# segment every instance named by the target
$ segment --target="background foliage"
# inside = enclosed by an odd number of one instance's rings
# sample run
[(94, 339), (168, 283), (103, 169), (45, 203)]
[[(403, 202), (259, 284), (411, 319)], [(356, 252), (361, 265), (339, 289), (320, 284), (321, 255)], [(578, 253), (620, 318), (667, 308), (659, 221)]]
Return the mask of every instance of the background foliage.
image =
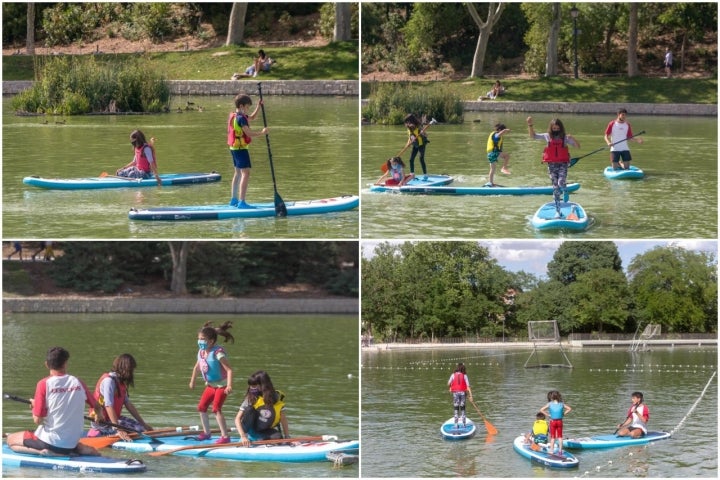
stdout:
[(371, 258), (362, 260), (362, 328), (379, 340), (425, 339), (472, 336), (490, 338), (506, 335), (526, 336), (528, 320), (557, 320), (562, 334), (575, 333), (632, 333), (641, 325), (660, 322), (664, 333), (696, 333), (717, 332), (717, 263), (714, 255), (689, 251), (679, 247), (659, 247), (634, 257), (625, 273), (616, 245), (606, 241), (574, 241), (561, 243), (548, 266), (548, 278), (539, 279), (525, 272), (514, 273), (505, 270), (489, 254), (486, 248), (470, 242), (407, 242), (400, 244), (381, 243)]

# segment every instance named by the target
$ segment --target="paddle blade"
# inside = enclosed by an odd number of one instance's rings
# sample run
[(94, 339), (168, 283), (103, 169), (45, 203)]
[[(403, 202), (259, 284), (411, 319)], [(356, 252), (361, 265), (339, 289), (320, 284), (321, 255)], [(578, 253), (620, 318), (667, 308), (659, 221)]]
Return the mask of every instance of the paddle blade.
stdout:
[(383, 163), (380, 168), (380, 169), (383, 173), (387, 173), (388, 170), (387, 163)]
[(498, 431), (488, 420), (483, 417), (484, 423), (489, 435), (495, 435), (499, 432)]
[(287, 208), (284, 202), (277, 191), (275, 191), (274, 196), (275, 211), (277, 217), (287, 217)]
[(572, 158), (570, 161), (569, 167), (573, 167), (579, 160), (579, 158), (575, 157), (577, 158)]
[(108, 176), (109, 176), (108, 172), (104, 172), (103, 170), (99, 176), (100, 178), (104, 178)]
[(79, 441), (81, 444), (99, 449), (108, 447), (120, 440), (119, 436), (113, 435), (111, 436), (85, 437), (81, 438)]
[(567, 220), (578, 220), (579, 218), (577, 214), (576, 213), (576, 208), (574, 205), (571, 209), (571, 210), (567, 217)]

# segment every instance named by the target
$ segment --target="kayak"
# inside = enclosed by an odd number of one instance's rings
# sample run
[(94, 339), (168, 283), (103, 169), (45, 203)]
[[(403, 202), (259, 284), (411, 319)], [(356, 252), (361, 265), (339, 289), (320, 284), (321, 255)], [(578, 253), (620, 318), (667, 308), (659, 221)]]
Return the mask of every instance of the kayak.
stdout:
[(534, 215), (531, 220), (532, 225), (539, 230), (565, 229), (572, 230), (582, 230), (586, 229), (589, 223), (589, 218), (583, 208), (579, 204), (572, 202), (559, 202), (561, 213), (560, 217), (556, 219), (557, 211), (555, 202), (548, 202), (540, 207)]
[(427, 175), (418, 175), (401, 187), (397, 185), (385, 185), (384, 182), (380, 184), (370, 184), (369, 187), (371, 192), (395, 192), (407, 186), (412, 187), (424, 187), (448, 185), (454, 181), (453, 177), (446, 175), (437, 175), (429, 174)]
[[(131, 209), (128, 216), (132, 220), (177, 221), (206, 220), (220, 220), (242, 218), (272, 217), (276, 215), (274, 203), (259, 203), (250, 205), (255, 208), (239, 208), (224, 204), (219, 205), (164, 207), (159, 207), (144, 209)], [(344, 195), (346, 196), (313, 200), (285, 202), (288, 216), (316, 214), (323, 214), (351, 210), (359, 206), (359, 197), (354, 195)]]
[[(359, 441), (354, 440), (302, 441), (291, 444), (274, 444), (256, 445), (248, 447), (236, 446), (223, 446), (214, 444), (217, 438), (201, 441), (191, 437), (176, 436), (162, 439), (162, 443), (152, 443), (146, 439), (141, 439), (130, 442), (120, 441), (113, 444), (112, 449), (125, 450), (140, 453), (161, 452), (189, 446), (206, 446), (206, 448), (197, 448), (178, 451), (172, 455), (178, 455), (240, 461), (275, 462), (304, 462), (327, 461), (327, 455), (332, 452), (354, 451), (359, 448)], [(230, 442), (238, 442), (239, 438), (232, 438)]]
[(625, 437), (618, 436), (613, 434), (579, 438), (565, 439), (564, 444), (567, 448), (576, 449), (589, 449), (610, 448), (631, 445), (643, 445), (655, 441), (670, 438), (671, 434), (670, 432), (651, 431), (644, 436), (639, 438)]
[(7, 445), (3, 443), (2, 454), (2, 462), (3, 468), (14, 467), (23, 467), (49, 469), (58, 471), (79, 472), (87, 474), (101, 473), (122, 474), (144, 472), (147, 467), (142, 461), (133, 459), (128, 460), (102, 456), (54, 456), (50, 457), (18, 453), (11, 450)]
[(639, 168), (635, 166), (630, 166), (630, 169), (614, 170), (610, 165), (604, 169), (604, 174), (606, 178), (611, 179), (640, 179), (644, 177), (644, 172)]
[(546, 448), (535, 444), (540, 450), (533, 450), (532, 443), (525, 443), (525, 435), (520, 435), (513, 441), (513, 447), (515, 451), (524, 457), (548, 467), (559, 468), (575, 468), (579, 466), (579, 460), (571, 453), (565, 451), (560, 455), (548, 452)]
[[(148, 187), (157, 186), (156, 178), (144, 179), (137, 179), (113, 176), (61, 179), (57, 178), (45, 178), (37, 176), (28, 176), (23, 179), (23, 184), (46, 189), (66, 190), (89, 189), (124, 188), (133, 187)], [(215, 171), (210, 173), (172, 173), (160, 175), (162, 186), (199, 184), (217, 182), (221, 180), (221, 175)]]
[(472, 438), (475, 434), (477, 430), (475, 423), (467, 418), (464, 426), (460, 421), (456, 428), (454, 416), (441, 424), (440, 431), (444, 439), (451, 440), (463, 440)]
[[(453, 187), (445, 186), (403, 186), (401, 187), (396, 187), (394, 191), (399, 193), (412, 194), (462, 195), (549, 195), (553, 193), (553, 186), (518, 186), (514, 187), (502, 186)], [(567, 192), (574, 192), (580, 188), (580, 183), (567, 184)]]

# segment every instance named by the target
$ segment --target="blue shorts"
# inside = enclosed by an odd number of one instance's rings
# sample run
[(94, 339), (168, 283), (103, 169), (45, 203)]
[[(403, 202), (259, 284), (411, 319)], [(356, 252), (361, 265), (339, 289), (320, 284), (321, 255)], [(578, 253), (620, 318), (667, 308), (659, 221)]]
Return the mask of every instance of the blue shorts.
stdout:
[(238, 150), (230, 150), (233, 160), (234, 167), (240, 169), (247, 168), (251, 168), (250, 158), (248, 149), (240, 149)]
[(625, 150), (623, 151), (614, 151), (610, 152), (611, 154), (611, 159), (612, 163), (617, 163), (621, 160), (624, 162), (629, 162), (632, 160), (631, 155), (629, 150)]

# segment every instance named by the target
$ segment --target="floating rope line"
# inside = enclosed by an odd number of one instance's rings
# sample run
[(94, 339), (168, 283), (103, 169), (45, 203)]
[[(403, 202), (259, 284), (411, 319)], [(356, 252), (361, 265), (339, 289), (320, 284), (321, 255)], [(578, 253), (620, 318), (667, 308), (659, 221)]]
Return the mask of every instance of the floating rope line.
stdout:
[[(690, 408), (685, 416), (681, 420), (676, 427), (669, 432), (672, 437), (681, 427), (692, 413), (704, 396), (715, 376), (717, 372), (713, 371), (712, 375), (703, 389), (699, 396)], [(612, 459), (605, 464), (595, 466), (592, 472), (600, 472), (604, 469), (610, 467), (613, 463)], [(647, 471), (637, 471), (639, 472), (633, 472), (638, 476), (646, 476)], [(589, 470), (583, 473), (579, 478), (587, 477), (591, 474)], [(650, 443), (643, 446), (643, 448), (648, 448), (654, 444)], [(633, 456), (633, 452), (629, 452), (627, 456)]]
[(705, 394), (707, 390), (715, 376), (717, 372), (715, 370), (705, 386), (700, 395), (691, 407), (687, 413), (673, 430), (670, 431), (671, 436), (672, 435), (679, 430), (686, 420), (691, 414), (699, 403)]

